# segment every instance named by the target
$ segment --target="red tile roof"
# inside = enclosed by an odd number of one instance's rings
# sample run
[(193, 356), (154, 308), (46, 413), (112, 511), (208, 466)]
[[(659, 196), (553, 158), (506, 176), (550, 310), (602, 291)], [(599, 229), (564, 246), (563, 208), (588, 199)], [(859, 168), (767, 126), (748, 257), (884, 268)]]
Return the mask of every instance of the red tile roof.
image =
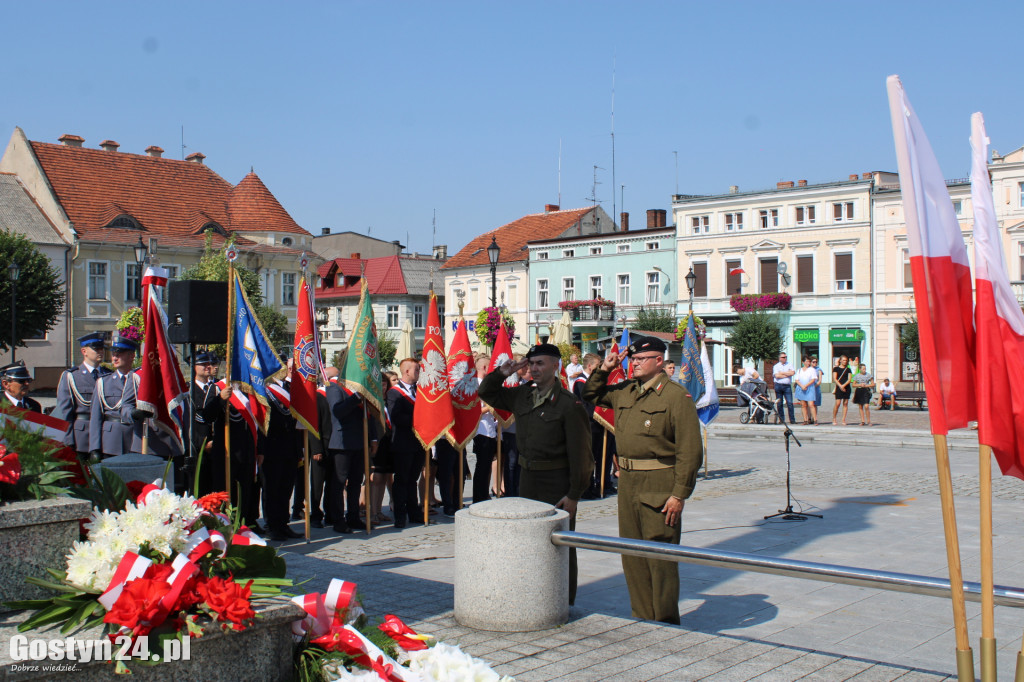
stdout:
[[(318, 301), (326, 299), (350, 297), (359, 297), (361, 293), (360, 275), (364, 267), (368, 287), (370, 295), (408, 294), (402, 271), (401, 262), (397, 255), (365, 259), (339, 258), (326, 262), (318, 268), (318, 274), (322, 277), (321, 285), (316, 288), (315, 297)], [(335, 284), (348, 278), (355, 278), (351, 284), (329, 287), (322, 285), (332, 274), (335, 278)]]
[(441, 267), (446, 269), (489, 264), (487, 249), (493, 236), (500, 248), (499, 262), (504, 263), (528, 260), (528, 253), (524, 248), (528, 242), (541, 239), (555, 239), (579, 223), (585, 215), (593, 211), (594, 207), (580, 209), (564, 210), (528, 215), (475, 238)]
[(126, 214), (135, 219), (149, 236), (158, 236), (162, 242), (180, 237), (186, 244), (195, 245), (194, 235), (209, 222), (217, 223), (228, 231), (273, 231), (311, 234), (295, 223), (253, 172), (235, 187), (205, 165), (179, 160), (38, 142), (31, 142), (32, 149), (64, 210), (82, 239), (118, 243), (134, 243), (140, 237), (137, 229), (105, 228), (115, 217)]

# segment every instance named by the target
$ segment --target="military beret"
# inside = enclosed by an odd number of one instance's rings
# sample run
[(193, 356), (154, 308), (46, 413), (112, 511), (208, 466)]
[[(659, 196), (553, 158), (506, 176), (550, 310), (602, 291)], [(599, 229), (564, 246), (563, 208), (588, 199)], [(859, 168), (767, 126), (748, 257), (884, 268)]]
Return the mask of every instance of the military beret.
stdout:
[(106, 346), (106, 335), (102, 332), (94, 332), (78, 338), (78, 341), (81, 347), (93, 346), (95, 345)]
[(111, 345), (114, 350), (131, 350), (137, 352), (139, 349), (139, 345), (137, 341), (118, 335), (114, 337), (114, 339)]
[(219, 364), (219, 359), (215, 353), (208, 351), (201, 351), (195, 355), (195, 365), (201, 365), (210, 364), (212, 365)]
[(0, 378), (10, 380), (14, 380), (24, 382), (32, 381), (32, 378), (23, 361), (20, 361), (0, 367)]
[(642, 336), (634, 339), (631, 344), (627, 347), (627, 355), (632, 356), (638, 353), (645, 352), (655, 352), (664, 353), (667, 349), (665, 342), (655, 337), (649, 336)]
[(546, 356), (560, 358), (561, 354), (557, 346), (549, 343), (533, 345), (524, 357), (527, 359), (531, 359), (535, 357)]

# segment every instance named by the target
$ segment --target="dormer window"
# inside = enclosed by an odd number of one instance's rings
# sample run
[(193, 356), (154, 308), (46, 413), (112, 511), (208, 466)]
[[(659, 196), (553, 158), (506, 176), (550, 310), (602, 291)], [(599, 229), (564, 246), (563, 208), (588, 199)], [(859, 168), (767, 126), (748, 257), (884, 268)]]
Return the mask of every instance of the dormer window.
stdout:
[(293, 245), (293, 239), (290, 237), (285, 237), (281, 239), (281, 244), (284, 246), (289, 247)]
[(205, 234), (208, 230), (212, 230), (213, 232), (222, 236), (226, 237), (228, 236), (226, 231), (220, 224), (211, 221), (203, 225), (203, 227), (199, 230), (199, 234)]
[(106, 227), (111, 228), (118, 228), (140, 230), (142, 229), (140, 224), (133, 218), (130, 215), (122, 214), (110, 222)]

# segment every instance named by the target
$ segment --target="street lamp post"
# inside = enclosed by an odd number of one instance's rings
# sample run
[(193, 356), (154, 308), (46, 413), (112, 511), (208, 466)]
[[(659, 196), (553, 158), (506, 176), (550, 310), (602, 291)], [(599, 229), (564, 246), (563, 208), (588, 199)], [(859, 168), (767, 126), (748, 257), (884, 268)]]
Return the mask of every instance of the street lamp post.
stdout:
[(17, 284), (20, 274), (20, 268), (16, 261), (12, 260), (8, 267), (8, 274), (11, 285), (11, 361), (13, 364), (16, 360), (16, 302), (17, 298), (16, 291)]
[(148, 250), (140, 235), (138, 242), (134, 247), (134, 254), (136, 259), (138, 282), (137, 287), (138, 295), (137, 299), (141, 307), (142, 302), (142, 285), (143, 273), (142, 268), (148, 254)]
[(693, 293), (697, 278), (691, 266), (688, 273), (684, 278), (688, 289), (689, 297), (689, 311), (692, 315)]
[(492, 235), (492, 242), (487, 248), (487, 253), (490, 265), (491, 277), (491, 307), (497, 308), (496, 280), (496, 269), (500, 254), (500, 247), (496, 242), (496, 238)]

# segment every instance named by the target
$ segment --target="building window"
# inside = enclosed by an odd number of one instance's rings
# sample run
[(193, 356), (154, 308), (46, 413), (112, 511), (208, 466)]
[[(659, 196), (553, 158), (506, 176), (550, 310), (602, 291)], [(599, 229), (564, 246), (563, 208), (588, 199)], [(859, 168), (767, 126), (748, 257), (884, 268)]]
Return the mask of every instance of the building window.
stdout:
[(807, 206), (800, 206), (796, 207), (796, 225), (804, 225), (815, 224), (816, 220), (815, 205), (809, 205)]
[(589, 277), (590, 285), (590, 295), (591, 299), (597, 299), (602, 296), (603, 284), (603, 279), (601, 275), (593, 275)]
[(125, 287), (125, 300), (133, 302), (141, 301), (141, 289), (140, 266), (136, 263), (126, 263), (125, 268), (125, 274), (126, 278)]
[(834, 222), (844, 222), (854, 220), (854, 202), (837, 202), (832, 204)]
[[(902, 250), (903, 272), (903, 289), (913, 289), (913, 280), (911, 263), (908, 249)], [(1022, 262), (1024, 262), (1024, 257), (1022, 257)]]
[(704, 215), (706, 216), (696, 216), (691, 219), (692, 232), (695, 234), (708, 233), (710, 230), (710, 216)]
[(853, 285), (852, 254), (847, 253), (845, 254), (835, 254), (834, 258), (835, 264), (835, 291), (853, 291)]
[(779, 291), (778, 282), (778, 258), (766, 258), (760, 260), (760, 293), (770, 293)]
[[(163, 267), (168, 271), (168, 284), (172, 281), (177, 279), (180, 268), (176, 265), (164, 265)], [(167, 298), (168, 286), (164, 286), (161, 291), (161, 304), (167, 304)]]
[(1020, 198), (1019, 205), (1022, 208), (1024, 208), (1024, 182), (1018, 182), (1018, 189)]
[(796, 275), (797, 283), (797, 293), (814, 293), (814, 259), (813, 255), (802, 255), (796, 257), (797, 265), (797, 271)]
[(508, 308), (518, 308), (518, 286), (514, 283), (509, 283), (506, 288), (507, 293), (505, 302)]
[(630, 302), (630, 274), (621, 274), (617, 276), (617, 303), (620, 305), (628, 305)]
[(343, 318), (344, 320), (344, 307), (340, 306), (336, 306), (335, 326), (340, 327), (344, 326)]
[(762, 229), (766, 229), (770, 227), (778, 227), (779, 223), (779, 214), (778, 209), (759, 210), (760, 220), (760, 225)]
[(88, 296), (90, 300), (108, 300), (107, 262), (89, 262), (88, 267), (89, 276), (88, 279)]
[(727, 213), (725, 216), (726, 231), (737, 231), (743, 229), (743, 213)]
[(538, 260), (547, 260), (549, 256), (549, 252), (543, 251), (545, 252), (538, 252)]
[(439, 321), (443, 322), (445, 319), (445, 308), (444, 304), (439, 301), (437, 304), (438, 310)]
[(281, 304), (291, 306), (295, 305), (296, 275), (295, 273), (282, 273), (282, 283)]
[(618, 244), (617, 247), (617, 253), (626, 253), (630, 252), (631, 248), (631, 244)]
[(562, 254), (564, 258), (574, 258), (575, 254), (575, 250), (573, 249), (567, 249), (563, 250)]
[(602, 248), (599, 246), (592, 246), (589, 250), (590, 255), (601, 255), (602, 253)]
[(562, 279), (562, 301), (568, 301), (575, 300), (574, 277), (567, 277)]
[(660, 303), (660, 272), (648, 272), (646, 275), (646, 303), (651, 304), (656, 304)]
[(389, 329), (399, 329), (399, 306), (396, 304), (390, 304), (386, 306), (386, 324)]
[(282, 246), (289, 247), (293, 245), (293, 239), (290, 237), (284, 237), (281, 241)]
[(110, 228), (141, 229), (141, 227), (137, 221), (129, 215), (124, 214), (117, 217), (109, 223), (106, 227)]
[(480, 311), (479, 296), (479, 288), (475, 286), (469, 288), (469, 299), (468, 306), (471, 311)]
[(424, 306), (421, 304), (416, 304), (413, 309), (413, 326), (417, 329), (421, 329), (425, 327), (424, 316)]
[(956, 217), (961, 218), (962, 216), (963, 201), (959, 199), (953, 200), (953, 204), (954, 210)]
[(537, 294), (538, 308), (549, 308), (549, 283), (547, 279), (537, 279)]
[(695, 298), (706, 298), (708, 295), (707, 266), (706, 262), (692, 263), (692, 267), (696, 280), (694, 285), (693, 294)]
[(645, 242), (646, 250), (650, 251), (655, 250), (660, 250), (660, 243), (656, 241), (650, 242)]
[(728, 260), (725, 262), (726, 280), (726, 290), (725, 294), (728, 296), (741, 293), (742, 283), (742, 269), (740, 260)]

